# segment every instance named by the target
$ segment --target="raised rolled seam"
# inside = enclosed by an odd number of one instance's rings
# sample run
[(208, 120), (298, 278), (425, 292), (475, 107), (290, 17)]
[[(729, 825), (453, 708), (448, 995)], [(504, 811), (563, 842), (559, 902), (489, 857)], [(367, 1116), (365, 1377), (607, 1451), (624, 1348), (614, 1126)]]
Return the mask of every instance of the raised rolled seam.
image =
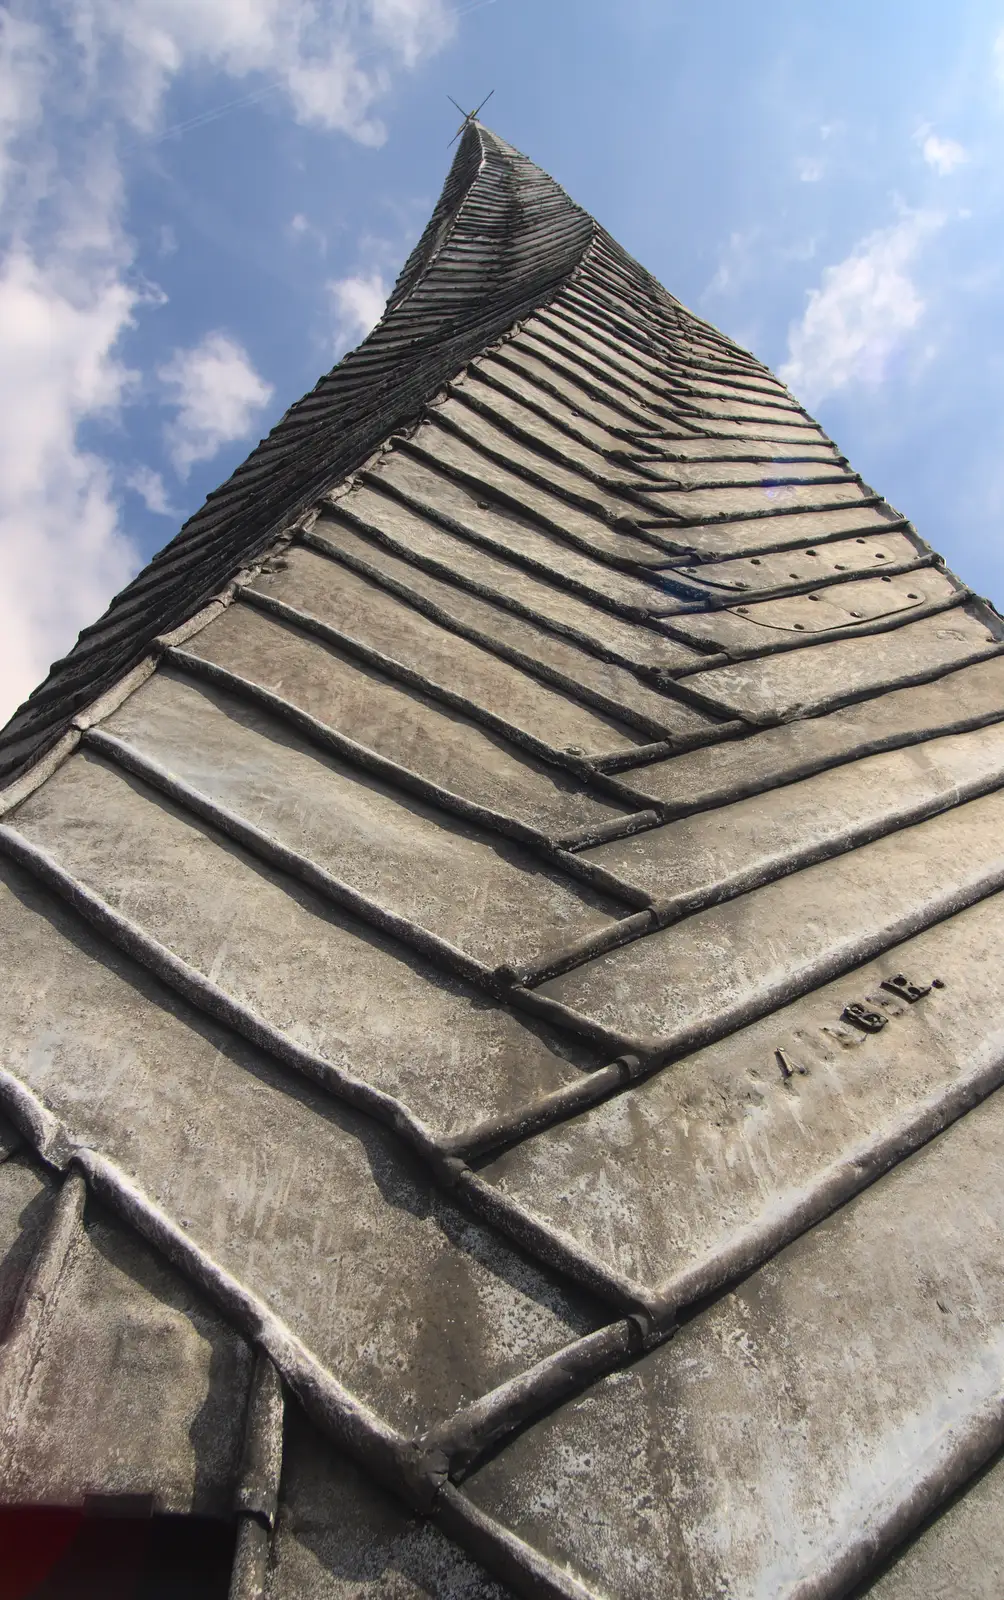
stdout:
[[(745, 713), (752, 733), (798, 721), (804, 722), (853, 705), (863, 704), (898, 690), (922, 686), (937, 681), (953, 672), (991, 660), (1004, 653), (1004, 640), (994, 648), (974, 650), (950, 663), (918, 668), (858, 689), (833, 691), (821, 700), (789, 709), (785, 712), (748, 709)], [(698, 689), (694, 691), (698, 705), (704, 699), (703, 692)], [(708, 697), (708, 706), (714, 708), (712, 700)]]
[[(899, 611), (893, 611), (876, 618), (823, 630), (765, 641), (762, 647), (736, 645), (723, 647), (731, 665), (762, 659), (797, 650), (807, 650), (845, 639), (875, 636), (894, 632), (898, 629), (970, 603), (979, 599), (971, 589), (961, 588), (946, 596)], [(685, 682), (697, 675), (716, 670), (711, 663), (700, 662), (684, 668), (679, 678)], [(679, 642), (685, 642), (685, 631), (681, 629)], [(871, 693), (878, 694), (882, 690), (877, 688)]]
[(265, 1302), (241, 1284), (196, 1243), (113, 1162), (90, 1148), (78, 1146), (72, 1156), (91, 1189), (218, 1306), (231, 1323), (267, 1354), (321, 1430), (361, 1461), (383, 1482), (408, 1499), (415, 1486), (416, 1461), (412, 1441), (387, 1424), (334, 1377)]
[(675, 1316), (709, 1294), (725, 1289), (733, 1280), (757, 1268), (945, 1130), (1004, 1084), (1004, 1051), (999, 1057), (954, 1080), (876, 1138), (852, 1148), (822, 1172), (815, 1182), (794, 1193), (784, 1214), (766, 1223), (754, 1222), (734, 1232), (730, 1239), (660, 1284), (653, 1299), (653, 1308), (660, 1318)]
[(531, 990), (551, 978), (587, 964), (598, 957), (659, 929), (655, 908), (649, 903), (644, 908), (597, 931), (583, 936), (564, 948), (547, 952), (534, 962), (516, 965), (506, 964), (495, 969), (495, 977), (500, 984), (513, 984)]
[[(559, 689), (567, 698), (602, 712), (651, 737), (663, 737), (667, 731), (666, 725), (625, 703), (581, 683), (560, 670), (518, 648), (509, 645), (451, 615), (441, 605), (340, 548), (322, 534), (313, 531), (303, 544), (349, 569), (443, 627), (523, 671), (549, 687)], [(338, 512), (359, 536), (369, 537), (400, 560), (410, 559), (418, 569), (440, 579), (439, 563), (430, 563), (411, 553), (406, 557), (387, 539), (378, 538), (379, 531), (346, 508), (339, 507)], [(529, 608), (503, 604), (499, 608), (523, 617), (545, 632), (555, 631), (547, 619), (533, 614)], [(485, 586), (470, 583), (457, 586), (494, 605), (499, 601)], [(564, 636), (581, 647), (584, 636), (570, 632)], [(619, 659), (615, 663), (634, 675), (636, 670)], [(672, 696), (666, 695), (667, 703), (673, 704)]]
[(609, 842), (614, 842), (631, 837), (658, 825), (662, 820), (656, 808), (649, 808), (601, 823), (586, 825), (576, 831), (565, 834), (554, 841), (554, 848), (566, 853), (574, 853)]
[[(808, 578), (763, 589), (735, 589), (710, 595), (707, 610), (712, 613), (733, 609), (738, 606), (757, 605), (811, 593), (822, 593), (845, 584), (875, 578), (906, 576), (935, 565), (936, 559), (932, 553), (918, 555), (914, 560), (893, 563), (878, 570), (873, 568), (850, 568), (843, 572), (828, 573), (822, 578)], [(898, 614), (891, 611), (884, 616)]]
[(664, 929), (703, 911), (732, 901), (799, 871), (841, 857), (896, 833), (1000, 790), (1004, 785), (1003, 766), (998, 772), (953, 786), (951, 792), (918, 802), (891, 815), (844, 829), (759, 867), (750, 867), (698, 890), (685, 892), (653, 903), (652, 911), (657, 929)]
[[(941, 738), (973, 731), (1004, 721), (1004, 703), (997, 707), (922, 729), (895, 729), (886, 734), (865, 738), (832, 757), (807, 758), (760, 779), (707, 791), (700, 798), (688, 803), (651, 799), (649, 803), (659, 808), (661, 823), (677, 821), (792, 785), (812, 776), (833, 771), (872, 755), (888, 753)], [(951, 667), (943, 674), (947, 678), (957, 668)], [(993, 656), (984, 656), (978, 660), (990, 660)]]
[(841, 1600), (887, 1556), (994, 1457), (1004, 1443), (1004, 1392), (985, 1399), (977, 1412), (966, 1419), (968, 1424), (964, 1431), (943, 1430), (938, 1440), (942, 1449), (930, 1448), (925, 1454), (930, 1458), (926, 1468), (903, 1495), (871, 1510), (866, 1522), (860, 1523), (841, 1548), (825, 1553), (802, 1577), (787, 1585), (778, 1600)]
[(347, 884), (252, 823), (202, 793), (127, 742), (98, 728), (84, 734), (85, 744), (107, 760), (135, 775), (260, 858), (299, 880), (334, 905), (407, 945), (453, 976), (460, 976), (479, 988), (493, 991), (492, 968)]
[(50, 888), (105, 937), (204, 1013), (211, 1015), (256, 1046), (334, 1095), (391, 1127), (421, 1154), (440, 1151), (434, 1135), (402, 1102), (301, 1045), (256, 1014), (115, 909), (61, 867), (52, 856), (6, 825), (0, 825), (0, 850)]
[(458, 1185), (458, 1193), (463, 1196), (469, 1208), (550, 1267), (564, 1274), (625, 1315), (641, 1313), (644, 1317), (656, 1317), (661, 1309), (661, 1302), (645, 1286), (623, 1276), (581, 1248), (576, 1241), (552, 1228), (507, 1194), (488, 1183), (472, 1169), (467, 1169)]
[(822, 956), (796, 978), (786, 978), (726, 1010), (695, 1023), (689, 1023), (672, 1034), (648, 1037), (639, 1048), (649, 1059), (655, 1071), (778, 1010), (913, 937), (1004, 889), (1004, 867), (988, 870), (968, 885), (956, 885), (931, 898), (925, 905), (905, 914), (888, 926), (861, 939), (854, 949)]
[[(468, 1181), (474, 1177), (462, 1156), (448, 1143), (442, 1143), (401, 1101), (301, 1046), (229, 995), (67, 873), (51, 856), (10, 828), (0, 824), (0, 849), (59, 895), (100, 932), (202, 1012), (212, 1016), (292, 1070), (318, 1084), (323, 1090), (393, 1130), (421, 1157), (432, 1177), (443, 1186), (463, 1196)], [(35, 1143), (38, 1137), (45, 1141), (45, 1148), (58, 1150), (62, 1166), (75, 1157), (76, 1147), (71, 1140), (66, 1151), (60, 1124), (18, 1080), (0, 1068), (0, 1090), (8, 1083), (12, 1122)], [(563, 1252), (560, 1238), (543, 1225), (534, 1225), (549, 1251)], [(506, 1236), (524, 1242), (506, 1226), (512, 1214), (500, 1208), (494, 1225)], [(579, 1281), (578, 1257), (572, 1254), (570, 1275)], [(585, 1269), (591, 1281), (595, 1274), (591, 1263)]]
[(541, 831), (503, 813), (493, 811), (454, 793), (354, 740), (329, 724), (324, 723), (277, 693), (206, 658), (173, 648), (166, 657), (168, 665), (262, 707), (281, 720), (286, 720), (307, 738), (325, 751), (461, 817), (532, 848), (549, 851), (555, 847), (549, 837)]
[[(584, 492), (580, 495), (550, 480), (546, 471), (547, 463), (555, 459), (543, 451), (537, 442), (532, 447), (542, 459), (539, 471), (472, 437), (450, 418), (432, 413), (430, 419), (471, 448), (477, 449), (522, 480), (553, 495), (567, 504), (594, 516), (605, 525), (610, 525), (614, 512)], [(600, 474), (590, 472), (577, 462), (566, 460), (563, 464), (567, 470), (580, 472), (585, 483), (594, 485), (622, 502), (629, 510), (633, 508), (651, 509), (649, 501), (629, 486), (603, 480)], [(596, 547), (583, 536), (561, 529), (560, 537), (604, 566), (638, 575), (647, 570), (627, 557), (619, 557)], [(514, 424), (486, 406), (482, 409), (468, 400), (461, 389), (453, 397), (476, 413), (487, 417), (503, 436), (519, 442), (525, 437)], [(528, 511), (528, 516), (554, 535), (559, 527), (540, 513), (535, 517)], [(647, 538), (642, 530), (641, 538), (655, 550), (660, 549), (657, 542)]]
[(446, 1535), (456, 1541), (525, 1600), (601, 1600), (600, 1596), (588, 1589), (569, 1573), (560, 1569), (539, 1552), (475, 1505), (448, 1481), (441, 1486), (433, 1507), (433, 1519)]
[[(402, 441), (403, 451), (434, 471), (473, 492), (490, 493), (493, 499), (520, 517), (532, 522), (544, 532), (596, 560), (597, 550), (588, 542), (561, 529), (540, 514), (534, 516), (523, 503), (494, 484), (488, 486), (474, 474), (441, 460), (414, 441)], [(504, 558), (514, 565), (591, 605), (597, 609), (645, 626), (650, 626), (659, 614), (653, 608), (616, 600), (588, 584), (546, 565), (523, 552), (506, 550)], [(434, 507), (420, 509), (417, 499), (390, 482), (377, 480), (382, 491), (420, 514), (432, 514), (433, 519), (451, 531), (458, 531), (453, 519), (444, 513), (437, 514)], [(462, 535), (474, 546), (498, 557), (502, 555), (495, 542), (469, 528), (464, 528)], [(437, 423), (446, 430), (446, 418)], [(659, 591), (653, 584), (653, 602)]]
[(254, 589), (246, 589), (242, 598), (257, 609), (274, 615), (342, 650), (395, 680), (405, 683), (433, 700), (447, 705), (502, 736), (510, 743), (529, 752), (549, 764), (588, 781), (594, 776), (592, 764), (583, 758), (573, 757), (500, 717), (467, 697), (432, 681), (419, 672), (350, 636), (306, 612)]
[[(448, 582), (488, 603), (521, 618), (543, 631), (569, 640), (594, 658), (623, 668), (643, 683), (657, 688), (671, 705), (681, 703), (664, 668), (651, 669), (566, 622), (548, 617), (522, 601), (498, 591), (479, 580), (450, 570), (445, 562), (424, 553), (404, 548), (383, 530), (340, 501), (334, 504), (337, 515), (357, 533), (432, 577)], [(483, 544), (451, 516), (382, 479), (374, 478), (369, 486), (447, 531), (453, 538), (465, 540), (501, 560), (505, 558), (493, 547)], [(656, 727), (656, 720), (632, 711), (630, 707), (574, 685), (577, 696), (584, 704), (593, 704), (640, 728), (644, 722)], [(301, 533), (301, 543), (355, 570), (355, 561), (314, 527)], [(558, 671), (536, 661), (531, 670), (544, 681), (564, 688), (570, 680)], [(489, 640), (484, 646), (503, 659), (530, 662), (523, 653)], [(435, 602), (426, 602), (409, 591), (410, 602), (428, 615), (447, 616)], [(463, 630), (453, 619), (446, 618), (451, 629), (480, 643), (488, 639), (476, 629)], [(360, 561), (357, 566), (390, 592), (397, 592), (397, 587)], [(553, 587), (563, 588), (560, 578), (552, 574)], [(690, 647), (698, 656), (702, 652), (699, 644)]]
[(543, 1358), (531, 1368), (464, 1407), (422, 1437), (421, 1447), (446, 1454), (451, 1479), (469, 1471), (474, 1462), (502, 1439), (550, 1407), (564, 1401), (593, 1384), (623, 1358), (640, 1352), (641, 1337), (636, 1322), (628, 1316), (603, 1326)]
[(496, 1116), (441, 1141), (442, 1148), (468, 1162), (508, 1145), (522, 1142), (556, 1123), (569, 1120), (614, 1094), (620, 1088), (644, 1075), (644, 1063), (637, 1055), (621, 1055), (614, 1060), (586, 1073), (579, 1079), (527, 1102), (513, 1112)]

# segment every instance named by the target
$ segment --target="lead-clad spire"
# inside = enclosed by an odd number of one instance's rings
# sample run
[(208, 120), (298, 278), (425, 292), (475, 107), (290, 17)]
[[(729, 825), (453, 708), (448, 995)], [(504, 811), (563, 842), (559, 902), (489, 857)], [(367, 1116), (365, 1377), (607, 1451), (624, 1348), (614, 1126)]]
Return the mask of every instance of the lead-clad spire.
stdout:
[[(372, 337), (308, 398), (111, 612), (46, 691), (63, 720), (24, 722), (23, 763), (118, 664), (140, 660), (0, 797), (0, 1238), (18, 1241), (0, 1273), (0, 1299), (32, 1256), (0, 1354), (0, 1499), (75, 1506), (84, 1494), (153, 1496), (157, 1508), (241, 1519), (233, 1592), (245, 1600), (355, 1600), (360, 1591), (534, 1600), (836, 1600), (864, 1580), (1004, 1443), (999, 1352), (1004, 1315), (1004, 985), (1004, 630), (760, 363), (680, 305), (538, 170), (484, 128), (469, 127), (442, 200)], [(875, 1589), (875, 1599), (987, 1592), (974, 1525), (995, 1558), (1004, 1471), (999, 1463)], [(34, 1253), (40, 1193), (73, 1170)]]

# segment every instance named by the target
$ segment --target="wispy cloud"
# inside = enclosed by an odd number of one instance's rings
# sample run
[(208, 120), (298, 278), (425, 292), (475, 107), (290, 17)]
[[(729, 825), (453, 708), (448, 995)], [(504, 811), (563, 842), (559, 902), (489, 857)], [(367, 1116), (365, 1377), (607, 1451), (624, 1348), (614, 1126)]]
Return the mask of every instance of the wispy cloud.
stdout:
[(380, 272), (375, 270), (367, 274), (358, 274), (329, 282), (328, 287), (335, 307), (335, 351), (339, 354), (356, 344), (369, 333), (381, 317), (391, 290)]
[(824, 169), (822, 161), (817, 158), (803, 157), (796, 162), (796, 169), (799, 180), (803, 182), (817, 182), (822, 178)]
[[(387, 90), (394, 67), (411, 68), (453, 36), (455, 13), (441, 0), (359, 0), (349, 7), (340, 0), (205, 0), (76, 0), (74, 18), (77, 35), (106, 84), (113, 84), (123, 110), (135, 127), (150, 132), (182, 132), (216, 118), (236, 106), (277, 92), (284, 97), (299, 120), (341, 131), (366, 144), (381, 144), (385, 128), (372, 110)], [(168, 130), (159, 130), (160, 113), (167, 87), (180, 72), (190, 68), (214, 69), (233, 79), (260, 79), (239, 101), (226, 101)]]
[(175, 408), (177, 414), (165, 429), (165, 437), (175, 470), (184, 478), (194, 463), (212, 459), (224, 445), (248, 436), (257, 413), (270, 399), (274, 389), (256, 371), (244, 347), (223, 331), (210, 332), (193, 348), (176, 350), (170, 360), (158, 369), (157, 375), (166, 390), (166, 403)]
[(35, 22), (0, 8), (0, 201), (5, 200), (9, 181), (18, 163), (19, 148), (27, 137), (38, 129), (42, 119), (44, 89), (47, 75), (51, 69), (50, 44), (44, 30)]
[(860, 242), (842, 262), (824, 269), (820, 286), (809, 291), (805, 314), (789, 331), (788, 358), (778, 374), (800, 398), (812, 405), (852, 382), (881, 383), (892, 353), (921, 320), (925, 303), (910, 273), (923, 241), (942, 224), (945, 218), (930, 212), (911, 212), (890, 227), (874, 232)]
[(289, 235), (293, 240), (300, 242), (308, 241), (318, 253), (322, 257), (327, 254), (328, 242), (325, 232), (302, 213), (296, 213), (290, 220), (287, 226)]
[(180, 515), (171, 503), (161, 474), (146, 466), (140, 466), (128, 474), (125, 481), (126, 487), (134, 491), (143, 501), (148, 511), (156, 515), (176, 518)]
[(762, 243), (762, 228), (758, 225), (748, 229), (734, 230), (720, 250), (716, 271), (700, 297), (702, 301), (735, 293), (752, 275)]
[(939, 138), (926, 124), (917, 131), (916, 138), (925, 162), (941, 176), (948, 176), (958, 167), (969, 160), (969, 154), (965, 147), (955, 140)]

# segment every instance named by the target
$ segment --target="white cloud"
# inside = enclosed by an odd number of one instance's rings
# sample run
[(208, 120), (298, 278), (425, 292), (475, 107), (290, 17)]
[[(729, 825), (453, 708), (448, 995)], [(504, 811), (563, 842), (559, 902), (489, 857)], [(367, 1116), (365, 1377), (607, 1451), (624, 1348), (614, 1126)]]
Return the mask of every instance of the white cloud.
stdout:
[[(411, 68), (451, 37), (454, 14), (442, 0), (71, 0), (60, 6), (10, 0), (0, 13), (0, 469), (0, 724), (135, 570), (140, 560), (123, 527), (113, 473), (80, 432), (101, 418), (113, 422), (140, 385), (123, 363), (118, 342), (157, 293), (139, 286), (134, 273), (135, 244), (126, 233), (119, 148), (139, 130), (160, 137), (166, 92), (185, 71), (220, 89), (216, 104), (190, 121), (192, 126), (213, 120), (234, 105), (232, 80), (241, 84), (243, 104), (272, 93), (300, 120), (338, 130), (371, 146), (385, 137), (376, 113), (398, 70)], [(254, 412), (271, 394), (238, 345), (219, 334), (195, 351), (181, 352), (165, 368), (179, 412), (171, 429), (174, 458), (181, 471), (248, 431)], [(168, 497), (150, 469), (138, 468), (129, 481), (152, 510), (168, 515)], [(167, 227), (159, 235), (159, 252), (169, 254), (176, 242)]]
[(778, 374), (801, 399), (812, 405), (851, 382), (880, 383), (892, 352), (920, 321), (925, 304), (909, 272), (923, 239), (942, 224), (945, 219), (932, 213), (916, 212), (904, 215), (894, 226), (871, 233), (841, 262), (824, 270), (820, 287), (810, 290), (804, 317), (789, 329), (788, 358)]
[(819, 181), (823, 175), (823, 162), (817, 158), (803, 157), (798, 160), (796, 164), (797, 173), (800, 181), (809, 183)]
[(194, 463), (212, 458), (224, 445), (248, 436), (256, 414), (271, 398), (274, 388), (258, 375), (242, 345), (222, 331), (207, 333), (198, 345), (186, 350), (176, 350), (169, 361), (158, 369), (157, 375), (167, 392), (166, 403), (176, 408), (177, 415), (164, 431), (173, 464), (183, 478)]
[(727, 242), (720, 250), (717, 268), (714, 275), (701, 295), (702, 300), (735, 293), (752, 276), (762, 251), (762, 228), (757, 225), (747, 230), (736, 230), (731, 233)]
[(968, 161), (969, 157), (965, 148), (957, 142), (949, 139), (942, 139), (932, 133), (922, 130), (921, 150), (925, 162), (941, 176), (948, 176), (960, 165)]
[(153, 514), (176, 518), (180, 517), (180, 513), (172, 506), (161, 474), (146, 466), (140, 466), (126, 476), (126, 487), (134, 491), (143, 501), (148, 511)]
[(0, 8), (0, 201), (5, 197), (16, 159), (16, 147), (41, 123), (43, 90), (49, 63), (48, 41), (44, 32), (36, 23)]
[(339, 353), (361, 341), (379, 321), (391, 290), (378, 270), (365, 275), (361, 274), (330, 281), (328, 287), (335, 305), (335, 348)]
[[(169, 82), (187, 68), (212, 68), (238, 80), (261, 74), (267, 79), (253, 91), (255, 96), (274, 87), (286, 96), (297, 119), (342, 131), (366, 144), (379, 145), (386, 135), (382, 122), (371, 114), (376, 101), (387, 92), (394, 67), (410, 69), (449, 40), (455, 27), (453, 11), (440, 0), (264, 0), (85, 0), (75, 0), (74, 21), (78, 39), (89, 54), (93, 70), (112, 82), (128, 119), (139, 129), (155, 131)], [(192, 120), (198, 123), (212, 119), (212, 110)]]
[(291, 219), (287, 226), (290, 237), (299, 243), (309, 242), (321, 256), (326, 255), (328, 246), (327, 236), (322, 229), (317, 226), (303, 213), (297, 213)]
[(0, 407), (4, 420), (0, 435), (0, 555), (5, 579), (0, 589), (0, 709), (11, 712), (46, 671), (50, 661), (66, 649), (81, 626), (95, 618), (135, 569), (136, 555), (119, 528), (108, 468), (95, 454), (80, 446), (76, 433), (83, 420), (115, 411), (134, 377), (114, 357), (116, 342), (131, 322), (138, 297), (109, 272), (69, 282), (58, 261), (41, 264), (22, 251), (10, 251), (0, 269)]
[(777, 253), (781, 261), (807, 262), (816, 256), (818, 248), (818, 238), (814, 234), (804, 238), (795, 240), (787, 246), (779, 246)]
[(55, 44), (37, 21), (0, 9), (0, 415), (0, 568), (0, 724), (71, 643), (80, 627), (94, 618), (137, 566), (135, 553), (118, 525), (111, 473), (99, 456), (80, 442), (80, 425), (115, 415), (137, 381), (118, 356), (117, 344), (149, 294), (130, 279), (130, 250), (118, 224), (121, 193), (118, 170), (104, 141), (79, 125), (62, 161), (46, 114), (58, 79), (57, 109), (64, 112), (72, 96), (57, 72)]
[(452, 34), (454, 26), (454, 13), (438, 0), (433, 5), (427, 0), (371, 0), (373, 23), (376, 36), (388, 47), (393, 47), (407, 67), (413, 67), (428, 51), (432, 40), (436, 48)]

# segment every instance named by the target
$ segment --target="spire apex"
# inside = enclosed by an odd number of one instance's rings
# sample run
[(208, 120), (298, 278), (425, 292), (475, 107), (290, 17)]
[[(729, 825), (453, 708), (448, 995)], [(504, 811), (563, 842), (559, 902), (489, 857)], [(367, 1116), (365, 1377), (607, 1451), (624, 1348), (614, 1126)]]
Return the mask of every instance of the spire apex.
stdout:
[(446, 96), (461, 114), (464, 120), (449, 143), (451, 147), (471, 123), (475, 121), (483, 107), (494, 94), (492, 89), (482, 102), (472, 112), (465, 112), (463, 108), (451, 95)]

